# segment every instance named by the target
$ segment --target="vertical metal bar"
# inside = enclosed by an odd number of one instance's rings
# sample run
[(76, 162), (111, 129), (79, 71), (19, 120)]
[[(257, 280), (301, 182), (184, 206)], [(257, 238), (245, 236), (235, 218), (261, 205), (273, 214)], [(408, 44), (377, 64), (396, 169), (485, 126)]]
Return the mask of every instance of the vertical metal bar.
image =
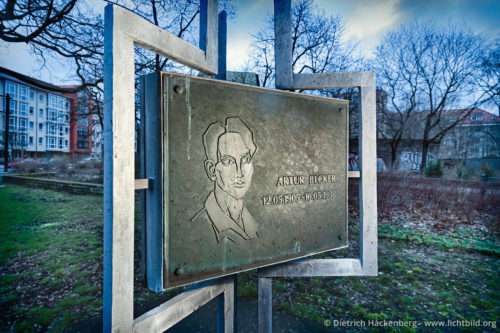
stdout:
[(360, 147), (360, 168), (361, 172), (360, 187), (360, 229), (362, 230), (360, 242), (361, 246), (361, 260), (364, 271), (366, 275), (377, 275), (378, 268), (377, 259), (377, 168), (376, 125), (376, 91), (375, 86), (360, 86), (361, 103), (359, 147)]
[(205, 52), (205, 58), (216, 66), (217, 64), (218, 40), (218, 0), (200, 0), (200, 31), (199, 48)]
[(233, 305), (233, 312), (234, 310), (233, 317), (233, 323), (234, 331), (237, 331), (237, 318), (238, 310), (237, 301), (238, 289), (237, 284), (238, 278), (238, 274), (234, 274), (233, 277), (233, 297), (231, 301)]
[(272, 332), (272, 278), (258, 278), (258, 333), (268, 333)]
[(227, 47), (227, 16), (226, 11), (222, 11), (218, 17), (218, 73), (215, 79), (223, 80), (227, 79), (226, 67)]
[(9, 151), (8, 152), (9, 144), (9, 131), (10, 123), (9, 125), (10, 115), (10, 94), (6, 94), (5, 98), (6, 106), (5, 128), (4, 149), (4, 172), (8, 172)]
[[(145, 243), (147, 255), (146, 262), (148, 281), (148, 287), (153, 290), (159, 292), (163, 290), (163, 272), (162, 265), (158, 264), (164, 261), (163, 244), (164, 235), (163, 226), (164, 221), (162, 204), (163, 196), (162, 167), (165, 166), (162, 159), (162, 152), (163, 148), (162, 139), (162, 135), (163, 117), (161, 103), (162, 99), (161, 82), (161, 78), (159, 73), (151, 73), (144, 78), (144, 110), (145, 140), (148, 144), (145, 147), (145, 177), (150, 179), (153, 183), (152, 188), (145, 191), (146, 201), (146, 243)], [(165, 182), (165, 186), (169, 186)]]
[(207, 41), (207, 0), (200, 0), (200, 19), (199, 44), (199, 48), (204, 51), (206, 51)]
[[(140, 109), (139, 132), (137, 139), (137, 146), (139, 158), (139, 179), (145, 179), (146, 177), (145, 140), (145, 77), (141, 77), (139, 86), (140, 90)], [(141, 238), (140, 246), (141, 258), (141, 265), (140, 269), (143, 280), (143, 284), (146, 288), (147, 284), (146, 259), (147, 258), (146, 251), (146, 195), (145, 191), (140, 191), (141, 220), (141, 232), (140, 236)]]
[(291, 88), (293, 84), (292, 67), (292, 23), (291, 0), (274, 0), (274, 16), (275, 38), (275, 66), (276, 70), (275, 81), (275, 85), (276, 89), (287, 89)]
[[(210, 0), (207, 2), (206, 17), (207, 15), (206, 32), (206, 42), (205, 57), (209, 62), (213, 63), (213, 67), (216, 67), (218, 63), (217, 57), (218, 51), (218, 0)], [(205, 1), (207, 0), (200, 0)]]
[(236, 330), (235, 321), (236, 312), (235, 311), (235, 285), (233, 279), (227, 279), (229, 280), (226, 284), (224, 294), (224, 329), (225, 333), (231, 333)]
[(118, 331), (123, 332), (131, 332), (133, 325), (133, 307), (134, 209), (134, 133), (135, 125), (134, 102), (134, 52), (132, 40), (121, 33), (116, 25), (120, 18), (115, 15), (114, 5), (108, 4), (105, 9), (104, 96), (104, 209), (104, 281), (103, 328), (104, 332)]
[(220, 294), (222, 295), (217, 296), (217, 333), (223, 333), (224, 331), (225, 324), (224, 311), (224, 294)]

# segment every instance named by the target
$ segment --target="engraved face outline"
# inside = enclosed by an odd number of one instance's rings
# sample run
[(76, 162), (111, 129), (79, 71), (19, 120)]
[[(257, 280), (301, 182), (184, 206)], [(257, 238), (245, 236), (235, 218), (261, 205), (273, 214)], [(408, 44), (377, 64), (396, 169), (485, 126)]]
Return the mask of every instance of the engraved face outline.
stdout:
[(240, 199), (244, 197), (251, 184), (253, 173), (253, 165), (252, 156), (249, 146), (248, 148), (239, 133), (228, 132), (219, 137), (217, 151), (218, 161), (215, 167), (215, 181), (218, 187), (228, 194), (236, 199)]
[(210, 124), (202, 136), (206, 157), (204, 164), (207, 176), (213, 183), (213, 189), (208, 195), (204, 203), (204, 207), (190, 219), (196, 223), (208, 224), (213, 232), (217, 243), (221, 244), (224, 239), (237, 245), (242, 240), (246, 241), (252, 239), (259, 238), (258, 225), (252, 215), (245, 207), (244, 198), (251, 184), (254, 170), (253, 157), (257, 149), (254, 140), (254, 135), (252, 131), (239, 117), (227, 117), (224, 125), (217, 122)]

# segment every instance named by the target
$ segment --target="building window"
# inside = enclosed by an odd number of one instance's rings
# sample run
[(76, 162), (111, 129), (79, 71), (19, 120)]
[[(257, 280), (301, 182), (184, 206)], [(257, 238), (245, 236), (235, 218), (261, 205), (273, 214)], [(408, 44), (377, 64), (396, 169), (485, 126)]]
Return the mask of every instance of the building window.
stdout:
[(47, 112), (48, 118), (47, 120), (52, 122), (56, 122), (57, 120), (57, 113), (56, 111), (52, 109), (48, 109)]
[(22, 86), (19, 86), (19, 95), (18, 99), (22, 101), (28, 101), (28, 87), (24, 86), (20, 85)]
[(19, 144), (22, 146), (26, 146), (27, 144), (27, 135), (25, 134), (20, 134), (19, 137)]
[(43, 123), (40, 123), (39, 126), (39, 130), (42, 131), (43, 129)]
[(82, 148), (87, 149), (88, 147), (88, 141), (84, 140), (78, 140), (78, 148)]
[(28, 114), (28, 104), (23, 102), (19, 102), (19, 114), (22, 116), (27, 116)]
[(67, 134), (69, 132), (69, 128), (67, 127), (65, 127), (65, 133)]
[(9, 108), (10, 114), (17, 114), (17, 101), (15, 101), (11, 100), (9, 104)]
[(39, 116), (42, 117), (43, 117), (43, 109), (39, 109)]
[(57, 96), (53, 95), (54, 94), (49, 94), (48, 97), (48, 107), (51, 108), (57, 108)]
[(34, 139), (31, 135), (29, 138), (29, 144), (32, 145), (34, 141)]
[(61, 139), (59, 139), (59, 147), (60, 149), (63, 148), (63, 140)]
[(34, 108), (35, 107), (31, 106), (29, 108), (29, 113), (30, 115), (34, 114)]
[(19, 131), (22, 131), (23, 132), (27, 130), (27, 120), (23, 118), (19, 118)]
[(16, 134), (14, 133), (9, 133), (9, 144), (10, 146), (14, 146), (17, 145), (16, 136)]
[(471, 120), (474, 121), (481, 121), (483, 119), (483, 115), (481, 114), (474, 114), (471, 116)]
[(30, 121), (29, 124), (29, 129), (32, 130), (34, 129), (34, 122)]
[(78, 137), (83, 139), (88, 138), (88, 129), (86, 128), (78, 128)]
[(67, 113), (65, 116), (65, 121), (68, 122), (69, 120), (69, 116)]
[(43, 138), (41, 137), (39, 137), (39, 144), (43, 144)]
[(78, 126), (81, 126), (88, 127), (89, 124), (88, 117), (84, 115), (79, 115), (78, 118)]
[(11, 98), (17, 99), (17, 84), (10, 82), (11, 81), (6, 81), (6, 86), (7, 94), (9, 94)]
[(50, 135), (56, 135), (56, 125), (54, 124), (47, 124), (46, 130), (47, 128), (47, 134)]
[(67, 148), (68, 144), (68, 140), (65, 140), (65, 145)]
[(30, 100), (33, 101), (34, 99), (34, 92), (32, 91), (30, 91)]
[(12, 118), (9, 118), (9, 130), (12, 131), (16, 131), (17, 127), (16, 124), (17, 126), (17, 118), (13, 117), (15, 118), (10, 117)]
[(39, 101), (42, 102), (44, 101), (44, 97), (43, 94), (39, 94)]
[(58, 101), (57, 108), (61, 110), (65, 110), (65, 102), (66, 102), (64, 98), (60, 97), (58, 97)]
[(47, 137), (47, 148), (51, 149), (55, 149), (56, 147), (56, 138), (51, 136)]

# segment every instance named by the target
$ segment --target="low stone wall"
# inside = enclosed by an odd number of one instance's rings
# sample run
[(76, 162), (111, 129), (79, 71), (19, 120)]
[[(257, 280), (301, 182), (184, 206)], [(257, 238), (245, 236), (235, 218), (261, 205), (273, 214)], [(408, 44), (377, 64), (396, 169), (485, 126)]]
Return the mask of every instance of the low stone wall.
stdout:
[(3, 182), (6, 183), (16, 184), (26, 186), (37, 188), (41, 188), (59, 191), (62, 191), (74, 194), (94, 194), (98, 195), (103, 193), (103, 184), (98, 184), (86, 183), (66, 181), (40, 178), (32, 176), (16, 175), (3, 175)]

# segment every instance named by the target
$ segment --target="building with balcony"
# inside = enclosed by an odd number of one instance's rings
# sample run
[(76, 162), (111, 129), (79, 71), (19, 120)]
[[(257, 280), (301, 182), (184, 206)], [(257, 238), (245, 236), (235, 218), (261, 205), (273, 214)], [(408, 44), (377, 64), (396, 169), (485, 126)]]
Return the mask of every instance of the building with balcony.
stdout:
[[(44, 157), (51, 157), (70, 153), (70, 107), (71, 99), (58, 92), (58, 87), (0, 67), (0, 93), (1, 97), (0, 110), (0, 155), (3, 159), (5, 139), (7, 108), (9, 108), (9, 134), (8, 138), (10, 161), (29, 157), (35, 158)], [(7, 93), (10, 97), (10, 104), (6, 105)]]
[[(70, 109), (71, 109), (70, 128), (70, 153), (73, 159), (85, 156), (90, 156), (92, 152), (92, 144), (93, 134), (92, 136), (94, 105), (90, 91), (85, 89), (80, 91), (72, 93), (64, 93), (62, 94), (71, 100)], [(62, 88), (66, 88), (74, 89), (78, 86), (59, 86)]]

